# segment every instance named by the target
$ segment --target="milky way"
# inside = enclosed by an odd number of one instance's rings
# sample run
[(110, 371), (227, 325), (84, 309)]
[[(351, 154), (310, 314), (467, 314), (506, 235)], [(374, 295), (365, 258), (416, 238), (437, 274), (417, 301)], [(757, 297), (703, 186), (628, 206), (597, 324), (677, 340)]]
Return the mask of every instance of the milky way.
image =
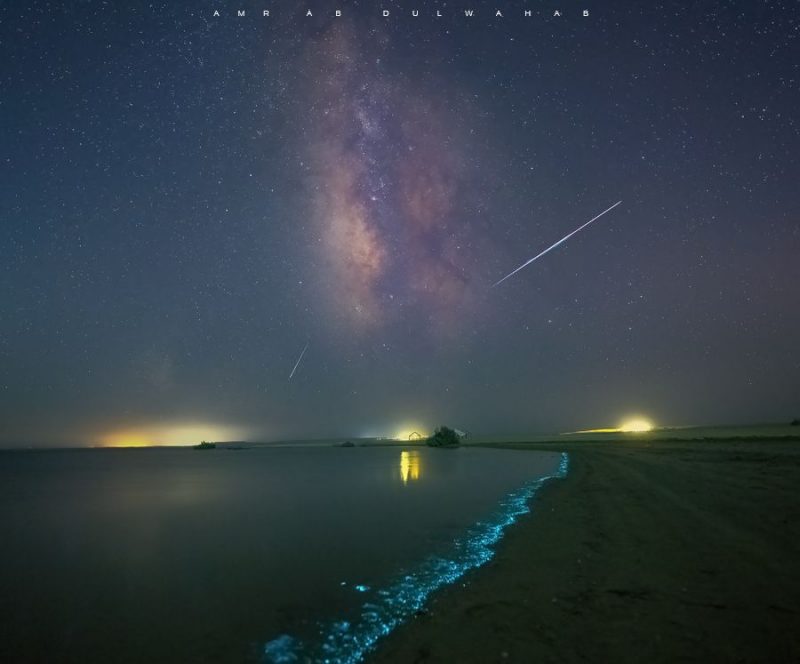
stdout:
[(317, 73), (309, 87), (313, 124), (309, 154), (314, 175), (309, 182), (324, 274), (319, 295), (332, 314), (354, 331), (365, 332), (407, 317), (422, 321), (429, 330), (446, 331), (453, 323), (475, 313), (478, 289), (484, 286), (474, 276), (483, 271), (475, 254), (476, 242), (468, 208), (461, 193), (471, 175), (469, 161), (463, 151), (467, 141), (452, 109), (445, 109), (419, 91), (407, 77), (388, 71), (381, 58), (385, 38), (373, 35), (366, 45), (345, 26), (335, 25), (315, 47), (310, 57)]

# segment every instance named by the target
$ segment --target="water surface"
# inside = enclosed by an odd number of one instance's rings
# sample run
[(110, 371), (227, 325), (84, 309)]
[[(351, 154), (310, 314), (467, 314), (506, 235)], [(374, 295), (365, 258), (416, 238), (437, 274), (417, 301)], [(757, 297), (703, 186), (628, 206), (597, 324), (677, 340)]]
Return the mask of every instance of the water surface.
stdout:
[(495, 528), (516, 506), (501, 502), (512, 494), (524, 503), (520, 490), (540, 478), (557, 473), (562, 459), (558, 454), (479, 449), (284, 447), (201, 451), (178, 449), (0, 452), (0, 528), (5, 543), (0, 548), (0, 661), (65, 662), (234, 662), (278, 660), (302, 646), (302, 652), (316, 653), (325, 638), (338, 651), (356, 652), (365, 635), (365, 603), (375, 607), (375, 624), (384, 625), (419, 600), (420, 587), (438, 576), (456, 578), (467, 557), (481, 558)]

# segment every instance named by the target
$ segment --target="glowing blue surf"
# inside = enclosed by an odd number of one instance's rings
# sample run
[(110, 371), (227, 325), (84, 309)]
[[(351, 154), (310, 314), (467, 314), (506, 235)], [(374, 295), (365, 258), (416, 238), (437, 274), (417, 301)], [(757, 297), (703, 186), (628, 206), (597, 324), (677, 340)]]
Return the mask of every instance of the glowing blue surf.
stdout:
[(291, 636), (284, 634), (267, 643), (263, 649), (263, 661), (272, 664), (290, 664), (298, 662), (312, 662), (320, 664), (354, 664), (361, 661), (379, 640), (421, 609), (431, 594), (442, 587), (455, 582), (467, 572), (488, 562), (495, 554), (494, 547), (501, 538), (505, 528), (530, 511), (530, 501), (542, 485), (549, 480), (564, 477), (568, 474), (569, 458), (567, 453), (562, 453), (558, 469), (553, 475), (539, 478), (507, 496), (490, 519), (476, 524), (461, 538), (457, 539), (447, 557), (433, 556), (425, 560), (417, 570), (396, 579), (387, 588), (374, 590), (361, 586), (356, 587), (368, 597), (354, 622), (342, 621), (320, 625), (320, 642), (315, 644), (306, 644)]

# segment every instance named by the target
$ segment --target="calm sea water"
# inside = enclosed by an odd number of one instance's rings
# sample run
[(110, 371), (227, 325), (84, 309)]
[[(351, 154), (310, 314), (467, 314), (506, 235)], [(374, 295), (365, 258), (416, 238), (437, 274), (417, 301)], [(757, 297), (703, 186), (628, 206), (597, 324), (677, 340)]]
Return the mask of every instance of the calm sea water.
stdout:
[(179, 449), (0, 452), (0, 660), (7, 662), (197, 662), (300, 661), (328, 656), (337, 661), (357, 661), (374, 639), (422, 605), (428, 592), (484, 561), (502, 526), (523, 509), (538, 479), (564, 471), (564, 459), (558, 454), (481, 449), (321, 448), (306, 447), (200, 451)]

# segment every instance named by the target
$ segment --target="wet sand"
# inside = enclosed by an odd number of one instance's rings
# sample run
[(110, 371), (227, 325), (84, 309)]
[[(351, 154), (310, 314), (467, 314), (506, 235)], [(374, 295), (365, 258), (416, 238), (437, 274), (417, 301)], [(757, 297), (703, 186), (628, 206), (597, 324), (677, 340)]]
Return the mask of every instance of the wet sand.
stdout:
[(515, 445), (532, 449), (565, 450), (571, 454), (569, 478), (549, 484), (533, 502), (533, 512), (509, 530), (492, 562), (434, 597), (424, 613), (386, 638), (368, 662), (783, 662), (800, 661), (800, 442), (784, 441), (636, 442)]

